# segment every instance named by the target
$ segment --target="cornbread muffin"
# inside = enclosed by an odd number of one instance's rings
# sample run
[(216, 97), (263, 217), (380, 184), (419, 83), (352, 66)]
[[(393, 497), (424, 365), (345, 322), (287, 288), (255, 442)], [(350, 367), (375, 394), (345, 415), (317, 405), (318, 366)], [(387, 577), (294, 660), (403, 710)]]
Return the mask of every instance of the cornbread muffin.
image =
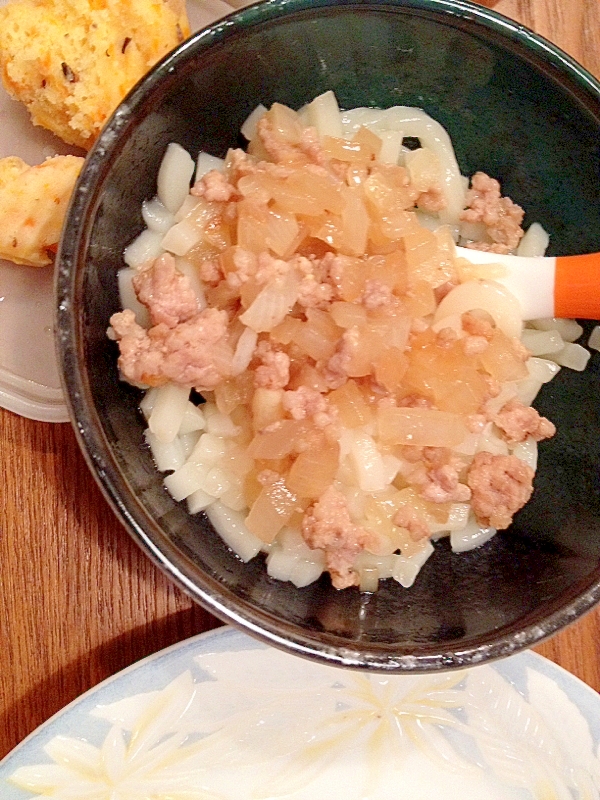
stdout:
[(69, 155), (51, 157), (38, 166), (30, 166), (17, 157), (8, 157), (0, 160), (0, 257), (18, 264), (38, 267), (51, 264), (55, 254), (70, 196), (84, 160), (80, 157)]
[(34, 123), (52, 131), (67, 143), (86, 149), (90, 148), (106, 120), (126, 93), (158, 60), (190, 34), (183, 0), (16, 0), (0, 10), (0, 66), (3, 83), (10, 94), (28, 107)]

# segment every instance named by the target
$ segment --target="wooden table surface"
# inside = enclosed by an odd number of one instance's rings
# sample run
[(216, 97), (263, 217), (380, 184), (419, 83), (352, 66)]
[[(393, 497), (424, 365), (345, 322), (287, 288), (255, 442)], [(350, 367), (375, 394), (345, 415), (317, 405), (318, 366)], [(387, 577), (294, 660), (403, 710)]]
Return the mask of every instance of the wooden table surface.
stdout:
[[(221, 624), (170, 583), (138, 549), (106, 504), (80, 453), (70, 425), (32, 422), (0, 409), (0, 455), (3, 474), (0, 491), (0, 758), (38, 725), (84, 691), (137, 660), (168, 645)], [(600, 77), (600, 0), (502, 0), (485, 4), (545, 35)], [(536, 649), (600, 691), (600, 610), (596, 610)]]

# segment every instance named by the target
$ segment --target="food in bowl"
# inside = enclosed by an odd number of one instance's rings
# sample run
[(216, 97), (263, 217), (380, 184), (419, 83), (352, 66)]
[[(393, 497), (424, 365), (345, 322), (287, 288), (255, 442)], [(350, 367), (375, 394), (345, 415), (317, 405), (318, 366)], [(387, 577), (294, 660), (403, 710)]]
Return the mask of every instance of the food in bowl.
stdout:
[[(148, 390), (140, 405), (148, 423), (146, 438), (169, 493), (194, 513), (205, 511), (227, 544), (246, 561), (264, 550), (270, 576), (305, 586), (327, 571), (336, 589), (357, 585), (364, 591), (375, 591), (381, 579), (392, 578), (408, 588), (433, 550), (431, 540), (449, 534), (455, 552), (479, 546), (506, 527), (532, 494), (538, 442), (553, 435), (556, 428), (530, 405), (539, 389), (561, 369), (551, 356), (582, 333), (576, 321), (533, 321), (524, 331), (518, 301), (494, 280), (498, 265), (474, 265), (455, 257), (455, 241), (496, 252), (515, 251), (523, 241), (529, 254), (543, 254), (549, 238), (536, 224), (523, 236), (521, 208), (500, 194), (498, 182), (478, 172), (468, 188), (458, 169), (449, 138), (440, 126), (418, 109), (355, 109), (341, 114), (330, 91), (297, 112), (279, 104), (255, 110), (241, 130), (249, 141), (248, 150), (231, 149), (223, 162), (203, 152), (196, 163), (178, 144), (170, 144), (159, 171), (157, 196), (143, 205), (146, 230), (127, 248), (120, 282), (123, 311), (111, 316), (109, 334), (119, 342), (121, 377)], [(199, 406), (189, 392), (200, 392), (206, 402)]]

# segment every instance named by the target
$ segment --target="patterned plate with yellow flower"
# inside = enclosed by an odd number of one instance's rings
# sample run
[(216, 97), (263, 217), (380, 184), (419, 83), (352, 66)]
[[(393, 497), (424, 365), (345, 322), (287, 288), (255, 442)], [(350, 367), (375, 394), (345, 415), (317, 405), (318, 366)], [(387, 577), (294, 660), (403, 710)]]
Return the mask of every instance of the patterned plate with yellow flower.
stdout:
[(81, 697), (31, 735), (0, 764), (0, 796), (5, 800), (50, 797), (62, 800), (285, 800), (522, 800), (589, 800), (600, 798), (600, 699), (590, 688), (540, 656), (526, 652), (497, 663), (458, 672), (420, 676), (369, 674), (324, 666), (269, 648), (228, 627), (177, 644), (136, 664)]

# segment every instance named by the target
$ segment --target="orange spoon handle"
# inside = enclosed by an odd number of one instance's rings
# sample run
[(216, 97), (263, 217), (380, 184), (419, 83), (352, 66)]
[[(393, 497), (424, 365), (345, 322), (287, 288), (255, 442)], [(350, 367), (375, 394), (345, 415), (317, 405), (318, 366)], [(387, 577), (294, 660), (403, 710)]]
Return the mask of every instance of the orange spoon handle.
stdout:
[(559, 318), (572, 318), (576, 317), (596, 320), (600, 319), (600, 254), (595, 253), (584, 255), (556, 257), (554, 296), (555, 316)]

